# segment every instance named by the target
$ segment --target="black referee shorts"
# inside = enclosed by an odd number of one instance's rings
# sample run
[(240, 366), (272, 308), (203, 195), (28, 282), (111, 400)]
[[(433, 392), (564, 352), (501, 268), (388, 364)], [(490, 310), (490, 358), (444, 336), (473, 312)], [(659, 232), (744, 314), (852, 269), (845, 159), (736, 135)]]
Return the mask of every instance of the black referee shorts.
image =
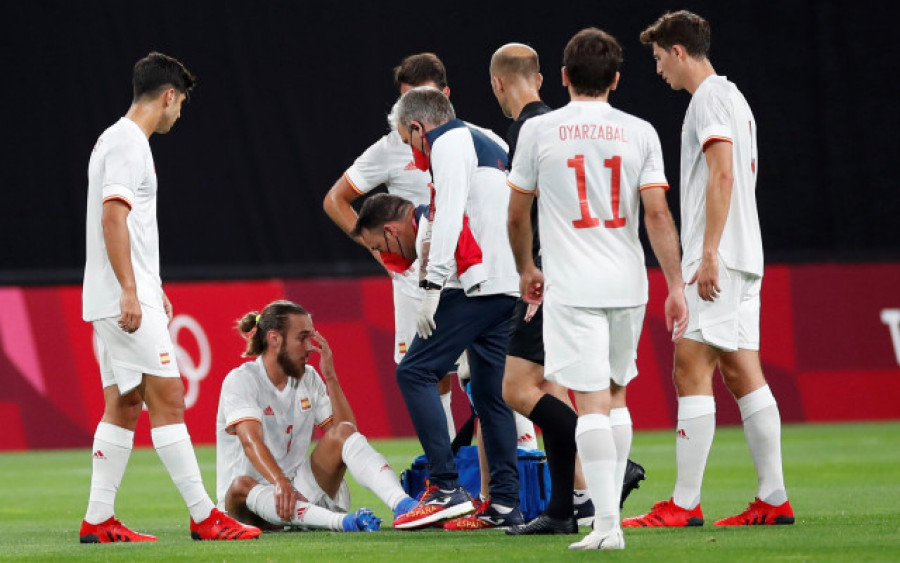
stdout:
[(512, 318), (507, 355), (524, 359), (536, 364), (544, 366), (544, 348), (542, 335), (543, 323), (543, 305), (539, 308), (532, 319), (526, 323), (524, 319), (528, 304), (519, 298), (516, 303)]

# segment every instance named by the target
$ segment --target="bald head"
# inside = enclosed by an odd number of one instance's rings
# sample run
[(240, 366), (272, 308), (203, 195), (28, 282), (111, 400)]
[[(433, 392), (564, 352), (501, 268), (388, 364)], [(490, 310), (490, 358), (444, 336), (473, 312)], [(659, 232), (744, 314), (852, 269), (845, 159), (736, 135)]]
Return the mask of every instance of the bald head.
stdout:
[(529, 79), (536, 78), (540, 71), (537, 51), (528, 46), (520, 43), (509, 43), (499, 48), (491, 57), (490, 74), (509, 80), (515, 77)]

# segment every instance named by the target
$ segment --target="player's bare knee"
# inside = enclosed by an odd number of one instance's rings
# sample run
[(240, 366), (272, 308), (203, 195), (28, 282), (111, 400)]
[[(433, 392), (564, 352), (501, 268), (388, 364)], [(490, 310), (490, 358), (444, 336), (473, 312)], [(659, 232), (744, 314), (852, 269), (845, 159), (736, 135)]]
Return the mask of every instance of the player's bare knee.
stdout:
[(248, 476), (239, 476), (233, 480), (227, 492), (227, 498), (236, 503), (245, 503), (250, 491), (259, 484), (256, 480)]
[(342, 447), (343, 443), (353, 434), (357, 432), (357, 426), (349, 421), (345, 421), (329, 427), (322, 439), (331, 442), (333, 442), (338, 446)]

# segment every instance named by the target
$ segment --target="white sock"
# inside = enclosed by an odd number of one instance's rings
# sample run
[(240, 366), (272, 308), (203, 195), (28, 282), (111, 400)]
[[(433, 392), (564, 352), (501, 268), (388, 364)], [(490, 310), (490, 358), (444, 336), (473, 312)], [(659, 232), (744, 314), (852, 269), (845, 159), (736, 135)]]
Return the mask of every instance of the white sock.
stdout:
[(386, 504), (393, 510), (399, 502), (408, 496), (400, 485), (396, 475), (382, 454), (373, 449), (365, 437), (360, 432), (355, 432), (345, 440), (342, 450), (342, 458), (351, 474), (358, 483), (373, 492)]
[(612, 436), (609, 417), (601, 414), (586, 414), (578, 417), (576, 428), (576, 443), (584, 475), (595, 509), (593, 529), (601, 533), (606, 533), (616, 528), (619, 521), (618, 497), (615, 493), (616, 446)]
[(186, 425), (180, 423), (153, 428), (151, 432), (152, 441), (158, 454), (189, 510), (192, 519), (198, 523), (206, 519), (215, 506), (204, 487), (199, 467)]
[(448, 434), (449, 434), (451, 441), (455, 438), (456, 434), (455, 422), (453, 417), (451, 401), (452, 395), (452, 391), (440, 395), (441, 404), (444, 410), (447, 423)]
[(744, 432), (756, 470), (758, 479), (758, 498), (772, 505), (780, 505), (787, 501), (783, 475), (781, 448), (781, 423), (779, 410), (768, 384), (738, 399), (738, 405), (742, 416)]
[(334, 512), (307, 502), (298, 501), (291, 520), (287, 523), (278, 516), (275, 504), (275, 487), (271, 485), (257, 485), (248, 493), (246, 504), (251, 511), (270, 523), (276, 525), (283, 525), (287, 524), (309, 528), (324, 529), (339, 531), (343, 531), (343, 520), (346, 514)]
[(678, 398), (678, 418), (676, 436), (676, 456), (677, 476), (673, 496), (674, 503), (680, 507), (689, 510), (695, 508), (700, 502), (702, 482), (708, 455), (712, 444), (715, 431), (715, 407), (714, 396), (694, 395)]
[(538, 444), (536, 438), (536, 432), (533, 422), (519, 413), (513, 410), (517, 436), (517, 447), (531, 450), (538, 449)]
[(615, 443), (617, 456), (616, 461), (615, 482), (618, 492), (618, 498), (621, 498), (622, 491), (627, 462), (633, 437), (633, 426), (629, 409), (626, 407), (611, 409), (610, 414), (610, 422), (613, 439)]
[(114, 516), (115, 499), (125, 471), (133, 446), (134, 432), (105, 422), (100, 422), (96, 429), (92, 448), (93, 456), (91, 481), (88, 506), (84, 520), (92, 524), (99, 524)]

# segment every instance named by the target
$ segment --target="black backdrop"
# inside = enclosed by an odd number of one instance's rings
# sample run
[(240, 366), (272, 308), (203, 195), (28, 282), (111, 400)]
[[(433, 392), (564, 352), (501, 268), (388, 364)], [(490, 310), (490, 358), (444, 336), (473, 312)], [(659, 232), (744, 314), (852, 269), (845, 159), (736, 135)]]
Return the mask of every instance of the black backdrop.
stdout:
[(0, 177), (0, 284), (79, 282), (84, 258), (84, 217), (87, 161), (96, 136), (129, 108), (131, 65), (153, 49), (181, 58), (200, 78), (199, 86), (172, 134), (151, 138), (160, 182), (159, 215), (165, 279), (341, 275), (378, 272), (367, 252), (344, 236), (326, 217), (320, 204), (326, 191), (355, 157), (386, 130), (384, 115), (396, 97), (389, 71), (406, 54), (428, 50), (438, 53), (447, 65), (454, 104), (460, 117), (504, 134), (507, 126), (491, 94), (487, 68), (491, 52), (508, 41), (526, 42), (539, 50), (545, 79), (542, 96), (554, 107), (567, 102), (558, 80), (562, 49), (570, 36), (582, 27), (596, 24), (617, 36), (626, 50), (622, 81), (611, 102), (654, 123), (660, 134), (673, 191), (669, 199), (677, 214), (679, 127), (690, 96), (672, 90), (656, 76), (650, 52), (638, 43), (637, 33), (667, 9), (690, 8), (705, 16), (713, 26), (712, 61), (717, 71), (735, 81), (747, 96), (758, 121), (760, 153), (759, 204), (768, 261), (900, 260), (900, 207), (895, 168), (898, 158), (897, 41), (887, 18), (887, 3), (835, 0), (566, 2), (323, 2), (249, 0), (164, 2), (4, 0), (0, 26), (0, 93), (4, 130)]

